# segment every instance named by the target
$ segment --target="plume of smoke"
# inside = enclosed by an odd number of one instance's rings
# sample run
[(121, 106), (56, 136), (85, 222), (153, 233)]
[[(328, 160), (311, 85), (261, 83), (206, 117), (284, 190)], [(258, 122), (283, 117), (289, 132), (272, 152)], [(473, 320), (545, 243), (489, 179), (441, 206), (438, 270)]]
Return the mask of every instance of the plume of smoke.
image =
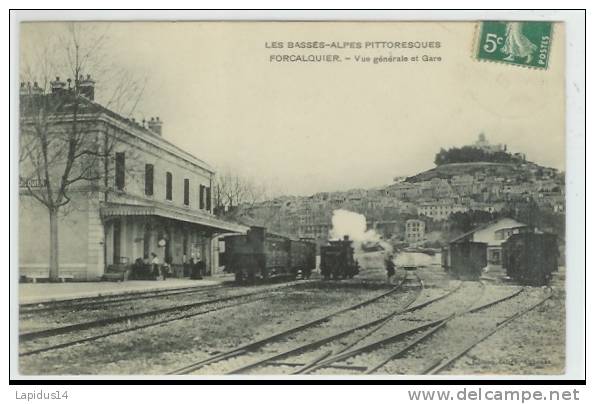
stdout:
[(373, 230), (367, 230), (366, 219), (364, 215), (354, 212), (342, 209), (333, 210), (332, 227), (330, 234), (330, 239), (340, 239), (345, 235), (349, 236), (350, 239), (357, 243), (376, 242), (380, 242), (380, 236)]
[(373, 229), (367, 230), (366, 217), (361, 214), (343, 209), (338, 209), (333, 211), (332, 224), (332, 228), (330, 234), (330, 239), (342, 239), (346, 234), (354, 243), (354, 248), (359, 251), (361, 248), (362, 244), (371, 244), (376, 243), (381, 245), (384, 250), (390, 253), (393, 250), (391, 245), (385, 241), (381, 239), (380, 235)]
[(407, 266), (429, 266), (436, 263), (436, 258), (423, 253), (417, 252), (408, 252), (398, 255), (395, 259), (395, 263), (398, 267)]

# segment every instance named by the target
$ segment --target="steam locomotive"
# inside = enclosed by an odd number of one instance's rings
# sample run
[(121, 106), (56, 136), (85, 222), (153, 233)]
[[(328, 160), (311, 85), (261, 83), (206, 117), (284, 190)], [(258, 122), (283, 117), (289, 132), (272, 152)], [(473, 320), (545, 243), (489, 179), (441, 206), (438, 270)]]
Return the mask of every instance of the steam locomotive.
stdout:
[(352, 246), (352, 242), (347, 235), (341, 240), (329, 241), (329, 245), (320, 247), (320, 255), (321, 257), (320, 268), (323, 278), (327, 280), (331, 278), (336, 280), (339, 279), (352, 278), (359, 273), (359, 264), (354, 258), (354, 249)]
[(316, 268), (316, 243), (309, 239), (294, 239), (267, 231), (264, 227), (252, 226), (245, 235), (234, 235), (225, 237), (225, 257), (226, 271), (234, 273), (236, 282), (253, 282), (257, 279), (266, 280), (275, 277), (297, 278), (300, 274), (302, 278), (307, 279), (311, 276), (312, 270)]

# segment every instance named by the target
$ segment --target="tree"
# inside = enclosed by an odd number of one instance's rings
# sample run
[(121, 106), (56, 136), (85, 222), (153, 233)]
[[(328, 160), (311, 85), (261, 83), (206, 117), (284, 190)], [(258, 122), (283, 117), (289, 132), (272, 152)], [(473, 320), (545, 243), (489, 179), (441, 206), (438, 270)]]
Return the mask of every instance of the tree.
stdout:
[(466, 233), (478, 227), (495, 219), (500, 216), (498, 213), (492, 213), (480, 210), (471, 210), (466, 212), (455, 212), (449, 215), (449, 219), (451, 231), (456, 234)]
[(505, 151), (499, 151), (491, 152), (472, 146), (464, 146), (460, 148), (453, 147), (447, 150), (443, 148), (435, 155), (434, 163), (438, 166), (445, 164), (459, 163), (480, 162), (507, 163), (514, 163), (519, 161), (518, 157), (512, 155)]
[(217, 174), (215, 180), (215, 205), (218, 210), (226, 211), (234, 208), (247, 201), (253, 202), (257, 194), (253, 183), (249, 180), (232, 171), (223, 171), (218, 173)]
[(540, 208), (533, 198), (528, 198), (521, 201), (508, 201), (502, 214), (513, 218), (532, 227), (535, 227), (542, 231), (554, 233), (560, 237), (560, 242), (565, 239), (565, 215), (554, 212), (548, 209)]
[[(72, 201), (72, 193), (85, 186), (106, 188), (115, 146), (120, 140), (116, 132), (110, 133), (98, 131), (95, 118), (100, 111), (93, 102), (94, 82), (90, 75), (82, 76), (91, 71), (105, 72), (105, 56), (102, 51), (106, 37), (104, 31), (70, 22), (56, 43), (43, 41), (22, 60), (20, 110), (20, 185), (22, 193), (33, 198), (46, 208), (49, 216), (49, 240), (50, 244), (49, 273), (50, 280), (55, 281), (59, 276), (59, 243), (58, 224), (59, 216)], [(124, 107), (132, 100), (135, 107), (142, 92), (134, 91), (135, 83), (117, 87), (107, 102), (112, 106)], [(61, 81), (58, 77), (52, 81), (51, 70), (65, 71), (73, 76), (74, 80)], [(28, 78), (33, 80), (33, 85), (23, 83)]]
[(218, 171), (214, 181), (214, 200), (215, 212), (219, 214), (223, 214), (234, 211), (237, 207), (243, 204), (253, 204), (266, 199), (266, 191), (265, 187), (231, 169), (228, 168)]
[(274, 184), (255, 180), (246, 176), (240, 174), (232, 168), (225, 168), (218, 171), (214, 181), (214, 199), (215, 213), (220, 216), (224, 216), (230, 219), (247, 222), (251, 224), (257, 223), (266, 227), (276, 228), (280, 227), (279, 220), (279, 210), (271, 206), (262, 206), (258, 203), (271, 200), (280, 193)]

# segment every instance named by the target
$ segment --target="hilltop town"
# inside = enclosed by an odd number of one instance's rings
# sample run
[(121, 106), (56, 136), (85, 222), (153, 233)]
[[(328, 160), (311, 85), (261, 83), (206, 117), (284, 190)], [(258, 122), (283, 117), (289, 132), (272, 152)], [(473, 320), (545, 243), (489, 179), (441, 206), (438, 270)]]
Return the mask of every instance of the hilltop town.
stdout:
[(234, 213), (235, 219), (246, 223), (263, 225), (277, 232), (316, 239), (320, 244), (328, 241), (332, 223), (333, 210), (342, 209), (365, 215), (368, 228), (376, 230), (383, 238), (414, 245), (438, 245), (457, 235), (485, 222), (504, 216), (511, 216), (562, 236), (564, 231), (564, 196), (565, 190), (564, 175), (555, 168), (544, 167), (528, 160), (523, 153), (508, 153), (506, 145), (490, 144), (485, 135), (481, 133), (472, 145), (438, 151), (435, 161), (436, 167), (409, 177), (396, 177), (393, 183), (384, 187), (369, 189), (356, 189), (340, 192), (320, 192), (310, 196), (284, 196), (261, 202), (240, 205)]

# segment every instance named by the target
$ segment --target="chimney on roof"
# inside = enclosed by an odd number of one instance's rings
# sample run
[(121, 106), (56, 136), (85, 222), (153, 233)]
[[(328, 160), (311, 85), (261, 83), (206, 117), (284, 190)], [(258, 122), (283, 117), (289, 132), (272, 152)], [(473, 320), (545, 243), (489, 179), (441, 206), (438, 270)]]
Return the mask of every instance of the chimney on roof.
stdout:
[(151, 117), (151, 118), (148, 122), (148, 127), (151, 131), (160, 136), (162, 135), (162, 126), (163, 122), (161, 121), (159, 117)]
[(29, 83), (21, 82), (20, 85), (20, 95), (27, 95), (30, 93), (31, 85), (29, 81)]
[(94, 100), (94, 95), (95, 81), (92, 79), (90, 74), (86, 74), (88, 75), (84, 79), (82, 75), (79, 78), (79, 88), (80, 94), (84, 96), (90, 100)]
[(37, 82), (34, 82), (32, 87), (31, 82), (21, 82), (20, 86), (20, 90), (19, 92), (20, 96), (35, 95), (40, 95), (44, 93), (43, 89), (39, 86)]
[(33, 86), (30, 91), (31, 91), (30, 93), (34, 95), (39, 95), (43, 94), (44, 91), (43, 90), (40, 86), (39, 88), (38, 82), (35, 81), (33, 84)]
[(54, 95), (59, 95), (64, 93), (66, 85), (66, 82), (62, 81), (61, 81), (59, 76), (57, 76), (55, 81), (51, 81), (50, 83), (51, 87), (51, 93)]

